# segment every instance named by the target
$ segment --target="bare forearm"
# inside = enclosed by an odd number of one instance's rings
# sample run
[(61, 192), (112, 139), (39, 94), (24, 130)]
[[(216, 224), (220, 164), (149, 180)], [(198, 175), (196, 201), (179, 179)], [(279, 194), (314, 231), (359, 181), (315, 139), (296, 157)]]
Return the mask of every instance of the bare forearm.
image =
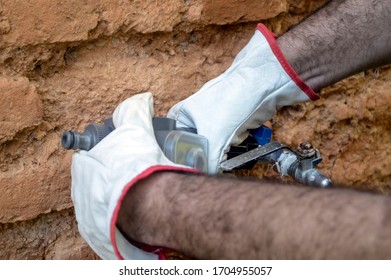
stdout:
[(140, 242), (173, 248), (189, 256), (202, 259), (373, 259), (391, 258), (391, 218), (390, 197), (339, 189), (327, 190), (293, 186), (280, 186), (257, 182), (247, 182), (236, 180), (170, 173), (161, 173), (152, 176), (130, 190), (121, 208), (118, 225), (131, 238)]
[(391, 1), (367, 0), (335, 0), (280, 37), (277, 41), (287, 59), (303, 80), (316, 91), (353, 74), (375, 67), (391, 63), (391, 34), (390, 30), (391, 22)]

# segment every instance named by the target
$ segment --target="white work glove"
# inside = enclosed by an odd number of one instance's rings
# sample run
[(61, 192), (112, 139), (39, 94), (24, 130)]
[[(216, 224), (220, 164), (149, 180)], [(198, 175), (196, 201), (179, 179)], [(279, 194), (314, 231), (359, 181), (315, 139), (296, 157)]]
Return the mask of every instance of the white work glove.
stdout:
[(154, 253), (148, 253), (135, 247), (126, 240), (116, 227), (116, 222), (122, 199), (128, 190), (139, 181), (157, 171), (171, 170), (185, 172), (196, 172), (184, 166), (177, 165), (167, 159), (162, 152), (155, 139), (152, 123), (153, 109), (153, 101), (151, 93), (144, 93), (130, 98), (120, 104), (116, 109), (113, 115), (113, 121), (116, 129), (89, 151), (79, 151), (74, 154), (72, 164), (72, 199), (74, 204), (79, 231), (82, 236), (96, 253), (103, 259), (158, 259), (160, 255), (158, 250)]
[(168, 113), (168, 117), (177, 120), (177, 127), (197, 129), (199, 135), (206, 137), (209, 143), (208, 171), (211, 175), (219, 172), (219, 164), (226, 159), (226, 155), (231, 145), (240, 144), (248, 135), (248, 130), (257, 128), (272, 117), (276, 112), (281, 107), (311, 100), (315, 100), (319, 98), (317, 94), (303, 82), (286, 60), (275, 40), (274, 36), (264, 25), (259, 24), (254, 36), (245, 47), (237, 56), (230, 67), (221, 75), (207, 83), (196, 93), (175, 105)]

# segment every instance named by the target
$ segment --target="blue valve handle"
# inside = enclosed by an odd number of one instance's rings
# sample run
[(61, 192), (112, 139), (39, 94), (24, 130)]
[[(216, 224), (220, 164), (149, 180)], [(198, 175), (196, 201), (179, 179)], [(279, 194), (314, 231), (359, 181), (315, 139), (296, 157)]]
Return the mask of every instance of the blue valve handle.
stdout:
[(253, 130), (251, 130), (251, 134), (257, 142), (260, 145), (264, 145), (270, 142), (271, 141), (272, 133), (272, 129), (266, 126), (263, 125), (258, 128)]

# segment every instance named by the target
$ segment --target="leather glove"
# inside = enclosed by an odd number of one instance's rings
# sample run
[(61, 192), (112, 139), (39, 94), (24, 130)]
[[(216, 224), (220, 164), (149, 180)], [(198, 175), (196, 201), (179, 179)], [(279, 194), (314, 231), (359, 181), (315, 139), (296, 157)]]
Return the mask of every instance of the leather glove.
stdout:
[(82, 236), (96, 253), (103, 259), (157, 259), (162, 256), (158, 249), (153, 253), (148, 253), (130, 244), (116, 228), (116, 222), (121, 202), (128, 190), (139, 181), (153, 173), (159, 171), (171, 170), (183, 172), (198, 172), (184, 166), (177, 165), (167, 159), (156, 142), (152, 125), (153, 107), (153, 101), (151, 93), (144, 93), (130, 98), (120, 104), (116, 109), (113, 115), (113, 122), (116, 129), (89, 151), (79, 151), (74, 154), (72, 162), (72, 199), (74, 204), (79, 231)]
[(168, 117), (177, 120), (177, 127), (197, 129), (198, 134), (205, 136), (209, 141), (208, 171), (211, 175), (219, 172), (219, 164), (226, 159), (226, 155), (231, 145), (239, 145), (248, 135), (248, 130), (257, 128), (272, 117), (276, 112), (281, 107), (311, 100), (315, 100), (319, 98), (317, 94), (303, 82), (286, 60), (275, 40), (274, 36), (264, 25), (259, 24), (255, 33), (247, 45), (242, 49), (228, 69), (221, 75), (205, 84), (200, 90), (191, 96), (175, 105), (168, 113)]

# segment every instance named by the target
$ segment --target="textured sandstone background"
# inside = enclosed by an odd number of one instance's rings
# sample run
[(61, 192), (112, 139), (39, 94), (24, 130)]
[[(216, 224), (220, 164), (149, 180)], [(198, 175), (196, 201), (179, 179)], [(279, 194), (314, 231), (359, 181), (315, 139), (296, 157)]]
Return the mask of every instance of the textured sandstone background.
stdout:
[[(258, 22), (263, 22), (277, 34), (281, 34), (328, 1), (326, 0), (214, 0), (167, 0), (155, 1), (133, 0), (34, 0), (1, 0), (0, 5), (0, 245), (0, 259), (90, 259), (96, 257), (78, 235), (70, 198), (70, 169), (71, 153), (60, 148), (59, 138), (64, 129), (83, 129), (87, 123), (100, 121), (110, 116), (116, 105), (125, 98), (142, 91), (153, 91), (157, 115), (164, 115), (172, 105), (196, 91), (201, 85), (227, 68), (235, 55), (251, 37)], [(385, 67), (354, 76), (322, 91), (323, 98), (317, 102), (282, 109), (272, 121), (275, 139), (294, 147), (304, 140), (309, 140), (320, 149), (325, 159), (319, 167), (336, 182), (356, 188), (369, 188), (386, 193), (391, 190), (391, 93), (391, 67)], [(266, 167), (262, 166), (249, 173), (259, 176), (276, 176)]]

